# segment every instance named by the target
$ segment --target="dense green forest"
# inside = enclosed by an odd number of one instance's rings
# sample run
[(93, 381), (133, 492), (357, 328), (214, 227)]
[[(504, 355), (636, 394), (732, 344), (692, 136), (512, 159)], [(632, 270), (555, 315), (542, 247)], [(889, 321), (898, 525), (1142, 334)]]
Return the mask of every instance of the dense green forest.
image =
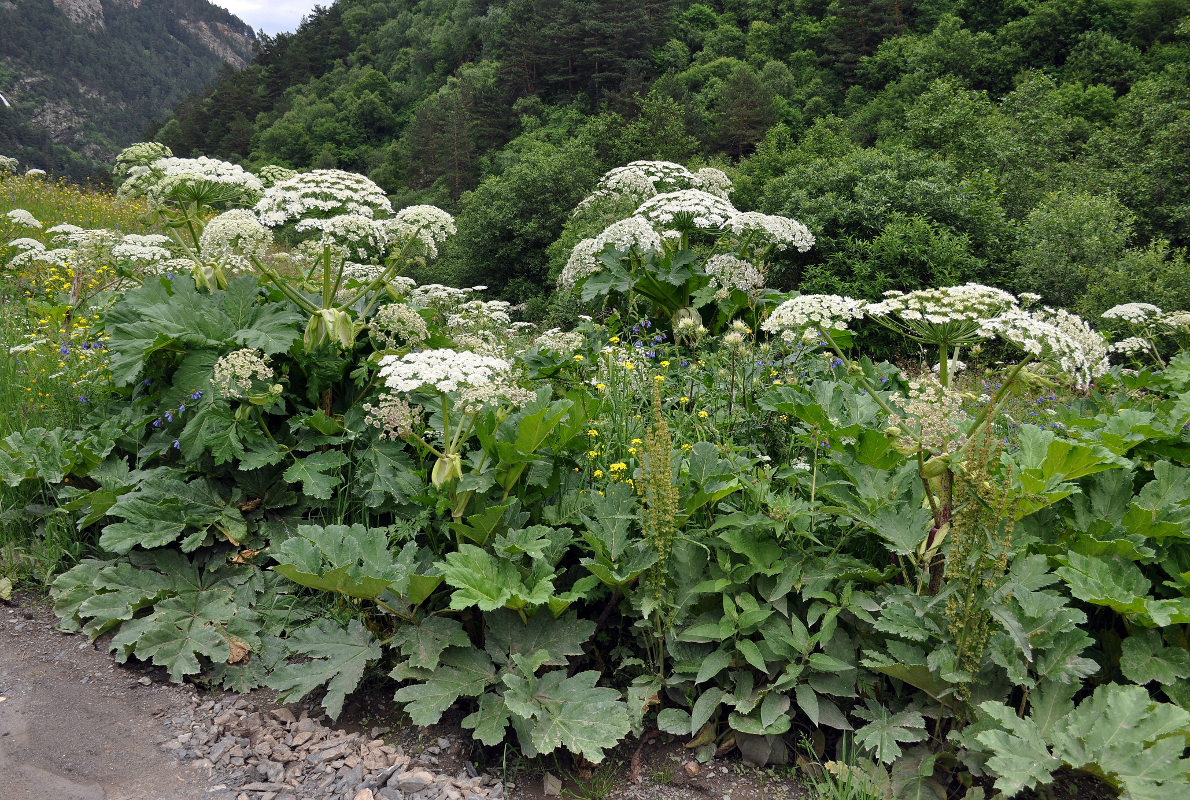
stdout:
[(513, 301), (537, 301), (585, 229), (570, 213), (606, 169), (640, 157), (719, 165), (734, 177), (736, 207), (795, 216), (819, 239), (815, 249), (775, 266), (769, 285), (871, 297), (890, 287), (907, 289), (974, 279), (1042, 294), (1048, 302), (1091, 312), (1130, 298), (1178, 308), (1190, 302), (1184, 251), (1190, 235), (1190, 0), (792, 0), (727, 0), (723, 2), (546, 0), (344, 0), (314, 12), (296, 32), (270, 39), (252, 65), (186, 100), (153, 134), (179, 154), (200, 153), (258, 165), (334, 166), (366, 173), (403, 202), (436, 202), (458, 214), (459, 234), (444, 259), (448, 279), (492, 285)]
[(0, 90), (13, 103), (11, 108), (0, 107), (0, 153), (17, 158), (25, 167), (36, 167), (78, 179), (106, 176), (108, 163), (120, 149), (140, 137), (151, 121), (195, 91), (211, 83), (229, 63), (244, 66), (254, 55), (255, 36), (250, 27), (224, 9), (201, 0), (112, 0), (73, 4), (70, 16), (49, 0), (0, 1)]

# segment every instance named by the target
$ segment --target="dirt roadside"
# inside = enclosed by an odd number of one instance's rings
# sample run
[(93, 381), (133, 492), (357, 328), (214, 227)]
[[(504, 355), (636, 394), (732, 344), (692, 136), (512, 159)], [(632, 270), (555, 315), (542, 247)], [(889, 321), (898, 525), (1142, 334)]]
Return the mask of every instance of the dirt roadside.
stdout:
[[(228, 771), (169, 756), (161, 747), (195, 726), (196, 710), (220, 700), (229, 705), (235, 694), (201, 694), (195, 686), (168, 684), (162, 671), (142, 665), (123, 666), (115, 662), (102, 644), (55, 630), (56, 619), (46, 604), (25, 597), (10, 605), (0, 603), (0, 800), (257, 800), (258, 792), (243, 793), (246, 767)], [(612, 754), (608, 761), (618, 767), (583, 776), (563, 774), (560, 796), (578, 800), (799, 800), (807, 795), (798, 782), (743, 766), (739, 761), (717, 761), (688, 775), (682, 765), (694, 766), (679, 741), (656, 741), (645, 747), (637, 784), (629, 778), (628, 752)], [(390, 741), (424, 762), (414, 763), (445, 776), (463, 769), (469, 733), (452, 725), (423, 729), (402, 724), (387, 692), (380, 695), (358, 694), (341, 722), (354, 729), (379, 723), (392, 732)], [(505, 774), (508, 800), (545, 800), (542, 775), (531, 767)], [(453, 758), (422, 753), (427, 742), (451, 742), (459, 755)], [(269, 694), (253, 700), (263, 708), (276, 707)], [(316, 795), (298, 792), (292, 799)]]
[(140, 682), (147, 679), (144, 671), (125, 668), (83, 637), (64, 635), (53, 628), (54, 618), (45, 607), (28, 604), (21, 606), (0, 606), (0, 799), (7, 800), (211, 800), (227, 793), (210, 792), (206, 778), (160, 751), (157, 745), (169, 734), (162, 721), (191, 707), (196, 699), (193, 688)]

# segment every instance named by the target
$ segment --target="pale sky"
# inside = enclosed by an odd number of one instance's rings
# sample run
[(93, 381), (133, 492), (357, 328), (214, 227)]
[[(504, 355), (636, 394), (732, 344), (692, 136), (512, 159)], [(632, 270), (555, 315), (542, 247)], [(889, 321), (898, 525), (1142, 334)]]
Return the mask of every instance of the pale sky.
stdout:
[(292, 32), (297, 28), (301, 20), (316, 4), (326, 7), (333, 5), (333, 0), (266, 0), (211, 0), (212, 3), (230, 11), (256, 30), (262, 29), (271, 36), (281, 32)]

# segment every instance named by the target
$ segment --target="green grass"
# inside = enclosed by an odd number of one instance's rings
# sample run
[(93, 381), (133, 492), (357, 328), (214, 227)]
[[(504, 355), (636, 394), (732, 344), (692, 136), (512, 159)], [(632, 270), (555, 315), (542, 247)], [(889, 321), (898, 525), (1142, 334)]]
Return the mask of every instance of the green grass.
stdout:
[[(39, 428), (71, 427), (77, 424), (90, 406), (103, 399), (104, 385), (94, 383), (83, 363), (82, 343), (93, 343), (92, 321), (78, 322), (79, 313), (72, 309), (68, 324), (65, 288), (73, 276), (69, 270), (52, 277), (47, 270), (20, 270), (8, 267), (8, 259), (16, 253), (7, 243), (23, 236), (46, 242), (45, 230), (64, 221), (85, 228), (106, 228), (129, 232), (144, 232), (145, 203), (122, 201), (109, 192), (36, 178), (0, 175), (0, 305), (5, 309), (0, 318), (0, 439)], [(81, 540), (67, 513), (53, 510), (53, 500), (43, 488), (27, 485), (13, 487), (0, 484), (0, 577), (35, 590), (43, 589), (57, 574), (73, 565), (86, 551), (88, 543)], [(39, 230), (18, 225), (5, 215), (14, 209), (26, 209), (44, 226)]]

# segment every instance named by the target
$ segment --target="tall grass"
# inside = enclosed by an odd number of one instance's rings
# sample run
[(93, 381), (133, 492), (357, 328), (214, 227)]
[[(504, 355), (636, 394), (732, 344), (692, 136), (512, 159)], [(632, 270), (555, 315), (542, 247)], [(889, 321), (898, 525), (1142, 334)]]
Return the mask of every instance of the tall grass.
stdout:
[[(127, 233), (147, 231), (145, 202), (120, 200), (110, 190), (72, 185), (63, 181), (0, 173), (0, 324), (0, 439), (44, 429), (74, 426), (90, 406), (102, 399), (104, 388), (85, 365), (95, 339), (83, 310), (68, 309), (68, 290), (73, 271), (13, 269), (8, 262), (17, 251), (7, 243), (24, 236), (48, 243), (45, 230), (63, 222), (90, 229), (107, 228)], [(0, 576), (43, 587), (54, 575), (73, 564), (86, 550), (66, 513), (46, 513), (51, 500), (41, 488), (24, 485), (13, 487), (0, 484)], [(43, 225), (41, 229), (22, 226), (6, 215), (13, 209), (26, 209)]]

